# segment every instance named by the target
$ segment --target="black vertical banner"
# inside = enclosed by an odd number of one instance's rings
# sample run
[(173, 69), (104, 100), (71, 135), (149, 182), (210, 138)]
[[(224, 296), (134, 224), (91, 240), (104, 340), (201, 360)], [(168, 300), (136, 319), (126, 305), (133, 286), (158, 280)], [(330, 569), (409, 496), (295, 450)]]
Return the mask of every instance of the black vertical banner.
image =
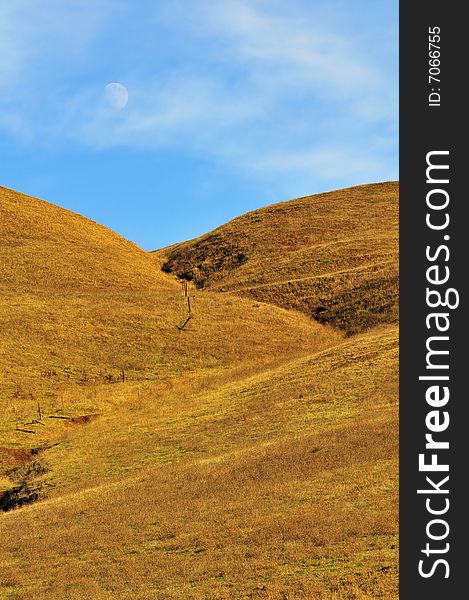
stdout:
[(469, 440), (468, 397), (462, 380), (469, 369), (467, 362), (465, 317), (469, 255), (469, 233), (465, 219), (469, 195), (463, 184), (468, 169), (464, 164), (467, 152), (462, 138), (467, 136), (466, 107), (463, 113), (467, 68), (462, 57), (467, 35), (462, 3), (429, 1), (424, 3), (400, 2), (400, 268), (401, 276), (400, 361), (400, 598), (413, 600), (417, 598), (450, 600), (464, 597), (469, 571), (467, 563), (468, 531), (466, 511), (469, 505), (468, 480)]

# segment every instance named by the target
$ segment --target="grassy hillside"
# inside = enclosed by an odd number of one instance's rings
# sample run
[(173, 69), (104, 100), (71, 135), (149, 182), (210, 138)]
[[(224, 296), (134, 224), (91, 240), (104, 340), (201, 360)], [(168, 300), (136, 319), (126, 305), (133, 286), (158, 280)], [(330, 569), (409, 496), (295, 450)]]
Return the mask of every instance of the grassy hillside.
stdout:
[(158, 287), (171, 288), (171, 282), (160, 273), (156, 265), (150, 262), (146, 253), (130, 242), (108, 229), (75, 213), (41, 200), (21, 194), (0, 186), (1, 283), (15, 289), (52, 288), (62, 291), (72, 289), (136, 289)]
[[(330, 345), (341, 338), (337, 333), (308, 322), (306, 318), (264, 304), (213, 294), (199, 294), (190, 289), (191, 319), (181, 332), (176, 326), (183, 324), (188, 314), (187, 300), (180, 285), (163, 273), (152, 257), (114, 233), (84, 218), (43, 201), (0, 188), (0, 329), (5, 332), (0, 341), (0, 389), (3, 411), (0, 421), (0, 434), (20, 444), (23, 436), (13, 433), (16, 423), (37, 417), (37, 402), (45, 413), (62, 408), (71, 388), (74, 405), (66, 408), (76, 411), (93, 408), (92, 396), (96, 395), (97, 388), (121, 381), (166, 381), (190, 372), (218, 369), (227, 370), (261, 366)], [(42, 440), (44, 427), (31, 427)]]
[(197, 239), (172, 246), (155, 253), (165, 260), (164, 270), (194, 282), (200, 288), (230, 292), (287, 308), (299, 310), (323, 323), (330, 323), (351, 335), (379, 324), (397, 322), (398, 298), (397, 280), (398, 276), (397, 246), (398, 242), (398, 182), (388, 182), (355, 187), (297, 199), (266, 207), (244, 215)]
[[(66, 485), (51, 491), (50, 499), (4, 515), (0, 520), (3, 559), (2, 582), (10, 597), (33, 598), (159, 598), (396, 598), (397, 538), (397, 329), (387, 327), (270, 371), (220, 385), (213, 380), (207, 389), (194, 389), (190, 380), (169, 391), (147, 389), (144, 396), (129, 395), (122, 409), (71, 433), (65, 444), (47, 451), (40, 459), (51, 471), (42, 477), (65, 479)], [(79, 482), (79, 473), (94, 471), (92, 488)], [(115, 470), (106, 477), (105, 468)]]
[[(367, 202), (358, 187), (346, 192), (358, 197), (344, 206), (343, 214), (324, 208), (320, 234), (316, 208), (305, 212), (302, 199), (264, 209), (277, 236), (258, 230), (252, 213), (225, 226), (224, 243), (235, 243), (245, 226), (252, 256), (236, 269), (229, 261), (237, 256), (234, 246), (219, 270), (202, 282), (193, 275), (187, 289), (162, 269), (165, 252), (148, 254), (102, 226), (48, 203), (0, 188), (0, 440), (0, 510), (0, 572), (0, 599), (157, 598), (163, 600), (254, 598), (271, 600), (397, 598), (397, 329), (391, 312), (382, 311), (383, 324), (351, 337), (288, 306), (274, 285), (262, 302), (254, 293), (236, 289), (240, 275), (271, 278), (277, 261), (282, 278), (294, 266), (293, 253), (280, 262), (280, 236), (296, 245), (302, 267), (316, 260), (308, 236), (315, 231), (320, 266), (327, 244), (342, 246), (346, 229)], [(377, 260), (378, 222), (369, 219), (369, 251), (352, 236), (348, 248), (364, 260)], [(379, 290), (395, 293), (394, 270), (390, 267)], [(341, 289), (334, 270), (332, 291), (342, 290), (342, 316), (346, 314), (347, 277)], [(396, 232), (389, 231), (381, 252), (396, 261), (392, 250)], [(305, 311), (298, 286), (291, 291), (291, 307)], [(356, 309), (355, 328), (342, 326), (348, 333), (369, 328)], [(375, 189), (382, 211), (389, 183)], [(340, 250), (336, 259), (343, 264), (348, 255)], [(238, 292), (234, 295), (217, 292), (219, 287)]]

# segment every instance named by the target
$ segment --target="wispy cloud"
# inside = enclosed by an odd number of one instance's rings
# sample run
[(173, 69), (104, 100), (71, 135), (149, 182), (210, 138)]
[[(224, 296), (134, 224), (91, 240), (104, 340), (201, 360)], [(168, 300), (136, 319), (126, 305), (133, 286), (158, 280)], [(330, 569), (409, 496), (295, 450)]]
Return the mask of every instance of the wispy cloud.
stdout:
[[(383, 76), (356, 53), (350, 39), (343, 34), (336, 33), (314, 20), (314, 15), (299, 13), (292, 2), (289, 11), (273, 12), (261, 8), (259, 3), (236, 0), (229, 1), (215, 4), (204, 1), (201, 5), (202, 17), (198, 24), (198, 30), (209, 34), (218, 34), (225, 42), (227, 50), (233, 60), (242, 61), (263, 80), (276, 81), (279, 85), (289, 80), (292, 85), (311, 88), (313, 84), (323, 85), (327, 90), (343, 93), (352, 92), (359, 87), (368, 87)], [(277, 81), (280, 74), (282, 81)]]
[[(248, 0), (194, 1), (189, 4), (170, 0), (155, 9), (153, 1), (131, 6), (128, 2), (79, 0), (69, 3), (52, 0), (18, 0), (9, 7), (0, 7), (0, 84), (2, 93), (0, 126), (10, 137), (26, 140), (28, 144), (79, 144), (101, 149), (117, 146), (144, 149), (178, 148), (181, 152), (198, 153), (258, 177), (311, 176), (324, 180), (333, 179), (338, 167), (350, 173), (385, 172), (389, 153), (379, 154), (380, 131), (395, 124), (395, 100), (380, 66), (355, 45), (349, 31), (336, 30), (319, 19), (313, 3), (282, 3)], [(115, 112), (103, 102), (102, 88), (117, 72), (123, 76), (129, 91), (129, 103), (125, 110)], [(160, 56), (163, 42), (177, 37), (172, 57)], [(120, 52), (118, 61), (108, 49), (109, 43)]]
[(263, 157), (259, 157), (251, 166), (264, 173), (273, 171), (283, 175), (296, 178), (303, 177), (305, 173), (319, 172), (324, 179), (338, 179), (343, 178), (353, 183), (360, 183), (367, 180), (369, 173), (384, 173), (386, 169), (384, 162), (380, 157), (359, 154), (349, 151), (345, 148), (322, 146), (318, 149), (295, 152), (274, 154)]
[(86, 58), (92, 42), (112, 20), (113, 15), (119, 12), (123, 6), (121, 0), (102, 0), (95, 2), (88, 0), (75, 0), (71, 2), (64, 2), (60, 0), (14, 0), (0, 4), (0, 72), (1, 76), (0, 84), (7, 88), (27, 85), (29, 81), (38, 81), (42, 78), (53, 79), (59, 74), (54, 72), (55, 67), (67, 65), (70, 69), (72, 62), (80, 63)]

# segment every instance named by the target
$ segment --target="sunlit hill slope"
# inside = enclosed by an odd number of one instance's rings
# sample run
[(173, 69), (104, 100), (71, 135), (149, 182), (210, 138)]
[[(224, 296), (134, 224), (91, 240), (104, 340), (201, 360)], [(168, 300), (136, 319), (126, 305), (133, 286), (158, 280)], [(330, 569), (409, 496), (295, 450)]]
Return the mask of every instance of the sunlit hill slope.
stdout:
[(397, 184), (387, 182), (274, 205), (242, 217), (197, 240), (149, 254), (95, 222), (40, 200), (0, 187), (0, 541), (0, 598), (218, 599), (245, 598), (286, 599), (397, 598), (397, 443), (396, 208)]
[(0, 386), (9, 396), (22, 397), (37, 391), (54, 389), (55, 384), (92, 381), (114, 381), (124, 370), (128, 379), (160, 379), (193, 370), (220, 367), (232, 368), (242, 363), (272, 362), (272, 356), (285, 357), (327, 345), (338, 336), (331, 330), (327, 332), (302, 316), (265, 304), (253, 306), (251, 301), (211, 294), (198, 295), (192, 299), (192, 317), (183, 336), (176, 326), (184, 322), (188, 309), (182, 288), (173, 278), (165, 275), (153, 257), (109, 230), (89, 220), (43, 201), (0, 188), (0, 317), (3, 334), (0, 349), (0, 362), (3, 376)]

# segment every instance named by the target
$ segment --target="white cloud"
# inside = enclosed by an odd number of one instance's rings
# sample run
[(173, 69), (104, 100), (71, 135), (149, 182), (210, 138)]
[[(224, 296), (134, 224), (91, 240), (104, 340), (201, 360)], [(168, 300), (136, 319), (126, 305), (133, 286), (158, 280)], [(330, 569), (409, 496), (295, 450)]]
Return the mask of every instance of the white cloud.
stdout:
[[(101, 149), (118, 146), (154, 149), (170, 147), (186, 152), (194, 152), (262, 177), (279, 173), (302, 174), (316, 173), (324, 179), (333, 178), (337, 167), (349, 174), (384, 170), (375, 152), (373, 127), (386, 127), (395, 120), (393, 99), (380, 68), (355, 48), (350, 32), (337, 31), (319, 22), (311, 6), (251, 0), (192, 0), (189, 11), (186, 2), (169, 1), (156, 8), (153, 2), (143, 2), (137, 7), (118, 0), (73, 0), (18, 0), (0, 8), (0, 85), (2, 90), (0, 129), (30, 144), (61, 144), (73, 142)], [(117, 113), (103, 103), (102, 87), (111, 79), (98, 80), (112, 70), (107, 45), (110, 40), (117, 50), (123, 43), (122, 16), (136, 20), (134, 55), (129, 56), (129, 66), (122, 66), (128, 77), (129, 104)], [(163, 70), (159, 62), (157, 38), (161, 27), (174, 32), (181, 41), (174, 65)], [(370, 137), (366, 145), (361, 138)]]
[(342, 148), (330, 147), (326, 145), (316, 149), (306, 149), (300, 152), (293, 151), (259, 158), (253, 166), (263, 172), (274, 171), (295, 176), (308, 171), (317, 180), (338, 179), (342, 178), (351, 179), (360, 178), (372, 172), (383, 170), (383, 161), (378, 157), (374, 157), (368, 154)]
[(292, 83), (305, 87), (317, 83), (337, 92), (346, 93), (375, 84), (381, 77), (380, 73), (355, 52), (353, 46), (345, 35), (330, 31), (313, 20), (312, 15), (298, 15), (294, 12), (269, 12), (256, 7), (257, 2), (245, 2), (238, 0), (229, 0), (220, 3), (202, 2), (202, 17), (199, 23), (199, 33), (204, 31), (208, 34), (218, 34), (225, 40), (232, 59), (245, 61), (249, 68), (259, 70), (265, 80), (266, 74), (274, 78), (281, 74), (282, 79), (290, 79)]
[(65, 3), (58, 0), (14, 0), (14, 2), (3, 3), (0, 7), (0, 84), (10, 86), (25, 83), (24, 78), (34, 75), (33, 67), (40, 64), (41, 59), (54, 54), (58, 57), (83, 50), (98, 27), (102, 16), (102, 11), (97, 3), (95, 10), (90, 10), (94, 5), (88, 0), (77, 0), (73, 2)]
[(173, 76), (161, 85), (128, 84), (129, 101), (125, 109), (117, 112), (107, 104), (100, 88), (88, 90), (68, 100), (62, 112), (62, 118), (56, 125), (56, 135), (83, 142), (98, 148), (117, 146), (130, 146), (140, 148), (183, 147), (187, 150), (209, 152), (210, 146), (215, 145), (209, 153), (222, 155), (223, 151), (219, 146), (225, 138), (235, 134), (236, 129), (248, 122), (255, 123), (264, 113), (265, 105), (249, 96), (233, 95), (218, 82), (209, 78), (185, 76)]

